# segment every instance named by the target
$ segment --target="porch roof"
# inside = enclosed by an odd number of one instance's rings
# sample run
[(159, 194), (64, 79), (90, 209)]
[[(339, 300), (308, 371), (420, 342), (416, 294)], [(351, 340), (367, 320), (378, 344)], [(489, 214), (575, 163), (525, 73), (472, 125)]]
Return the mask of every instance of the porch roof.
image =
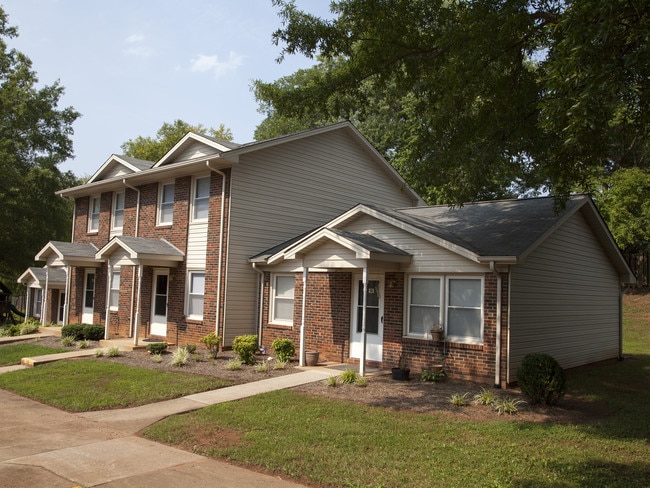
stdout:
[(96, 252), (95, 259), (104, 260), (116, 256), (119, 264), (134, 265), (140, 264), (144, 265), (173, 267), (184, 260), (185, 255), (182, 251), (165, 239), (156, 239), (126, 236), (115, 236), (100, 250)]
[(102, 263), (96, 259), (97, 247), (89, 243), (79, 243), (56, 241), (50, 241), (35, 255), (35, 260), (47, 262), (50, 268), (58, 266), (74, 266), (97, 267)]
[[(63, 269), (54, 267), (29, 267), (16, 281), (26, 286), (31, 285), (31, 287), (40, 288), (44, 288), (47, 280), (48, 287), (52, 288), (60, 288), (65, 286), (66, 278), (66, 274)], [(46, 276), (49, 269), (49, 278)]]

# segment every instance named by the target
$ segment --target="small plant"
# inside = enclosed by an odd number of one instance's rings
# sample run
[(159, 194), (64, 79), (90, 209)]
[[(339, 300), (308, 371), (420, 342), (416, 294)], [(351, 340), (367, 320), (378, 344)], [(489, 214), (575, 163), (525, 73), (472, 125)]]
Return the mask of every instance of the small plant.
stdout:
[(89, 347), (89, 343), (86, 339), (79, 341), (76, 342), (76, 346), (80, 349), (86, 349)]
[(171, 361), (171, 365), (181, 367), (186, 365), (189, 361), (190, 357), (190, 353), (186, 347), (178, 347), (173, 353)]
[(517, 413), (519, 406), (525, 403), (524, 401), (515, 399), (510, 397), (504, 397), (496, 400), (493, 404), (494, 409), (499, 415), (504, 414), (513, 414)]
[(566, 379), (564, 371), (557, 361), (551, 356), (547, 354), (529, 354), (524, 357), (517, 371), (517, 378), (520, 389), (528, 398), (532, 404), (544, 403), (548, 405), (556, 405), (564, 395), (566, 386)]
[(108, 349), (106, 355), (109, 357), (116, 357), (120, 356), (120, 351), (118, 346), (113, 346), (109, 348)]
[(76, 341), (74, 337), (74, 336), (69, 335), (67, 336), (62, 336), (61, 339), (61, 345), (65, 347), (70, 347), (75, 345)]
[(450, 399), (450, 403), (455, 406), (459, 407), (466, 406), (468, 403), (468, 399), (469, 393), (459, 394), (460, 393), (456, 393), (451, 395)]
[(494, 404), (497, 399), (495, 392), (491, 390), (481, 386), (481, 391), (475, 395), (474, 395), (473, 399), (473, 403), (477, 405), (485, 405), (490, 406)]
[(324, 380), (324, 384), (329, 387), (337, 387), (338, 385), (338, 377), (336, 376), (331, 376)]
[(151, 359), (154, 363), (159, 364), (161, 363), (163, 358), (162, 355), (163, 354), (152, 354)]
[(188, 353), (191, 355), (195, 354), (197, 349), (196, 345), (192, 344), (188, 344), (183, 347), (188, 351)]
[(242, 367), (242, 361), (236, 358), (233, 358), (228, 361), (226, 365), (226, 368), (231, 371), (240, 370)]
[(83, 329), (84, 325), (82, 324), (67, 324), (62, 327), (61, 332), (61, 338), (68, 337), (72, 337), (74, 341), (78, 340), (82, 340), (84, 337), (83, 333)]
[(238, 355), (240, 360), (247, 365), (255, 365), (255, 354), (258, 349), (257, 339), (257, 335), (242, 335), (234, 338), (232, 347), (234, 352)]
[(341, 383), (346, 384), (352, 384), (356, 383), (356, 382), (359, 377), (357, 372), (353, 370), (349, 369), (347, 369), (341, 374), (339, 378)]
[(83, 338), (87, 340), (94, 341), (98, 341), (104, 339), (105, 333), (105, 329), (103, 325), (99, 324), (84, 324), (81, 331)]
[(424, 369), (420, 375), (420, 380), (424, 382), (432, 382), (434, 383), (439, 381), (445, 377), (445, 372), (441, 369)]
[(205, 345), (209, 352), (212, 357), (216, 359), (217, 357), (219, 346), (221, 342), (221, 336), (216, 335), (213, 331), (200, 339), (199, 342)]
[(368, 381), (366, 377), (358, 377), (355, 383), (357, 387), (366, 387), (368, 383)]
[(256, 372), (262, 373), (267, 371), (268, 369), (268, 367), (266, 363), (264, 362), (260, 362), (262, 363), (257, 363), (254, 368)]
[(29, 321), (22, 323), (20, 326), (20, 335), (25, 335), (37, 333), (39, 331), (40, 323), (39, 323), (35, 321)]
[(281, 360), (285, 362), (290, 362), (295, 353), (295, 345), (293, 341), (287, 338), (277, 338), (272, 342), (272, 347), (277, 357)]
[(99, 348), (95, 349), (95, 357), (99, 358), (104, 357), (105, 354), (103, 349)]
[(155, 342), (157, 343), (152, 343), (148, 344), (146, 349), (151, 355), (160, 354), (160, 356), (163, 352), (167, 350), (168, 346), (169, 345), (165, 342)]
[(288, 363), (279, 359), (276, 359), (274, 363), (274, 369), (277, 370), (284, 370), (286, 367)]

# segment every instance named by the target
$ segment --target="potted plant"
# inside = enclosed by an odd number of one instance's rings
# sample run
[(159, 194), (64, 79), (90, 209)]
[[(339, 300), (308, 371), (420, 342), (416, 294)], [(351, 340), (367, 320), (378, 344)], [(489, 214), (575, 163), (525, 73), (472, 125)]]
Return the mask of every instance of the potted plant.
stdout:
[(442, 325), (438, 323), (436, 323), (431, 326), (430, 332), (433, 341), (442, 341), (443, 329)]
[(393, 379), (401, 381), (408, 381), (410, 378), (410, 369), (407, 365), (406, 361), (401, 354), (399, 359), (398, 366), (391, 369), (391, 374)]

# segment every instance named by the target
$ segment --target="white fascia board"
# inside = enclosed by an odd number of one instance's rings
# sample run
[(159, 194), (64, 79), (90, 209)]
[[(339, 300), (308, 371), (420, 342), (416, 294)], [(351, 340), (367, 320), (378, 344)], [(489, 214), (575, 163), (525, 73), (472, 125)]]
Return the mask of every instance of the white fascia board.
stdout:
[(116, 162), (126, 167), (135, 173), (141, 172), (141, 170), (119, 156), (115, 154), (112, 154), (93, 175), (87, 182), (88, 184), (95, 182), (96, 178), (101, 175), (103, 171), (109, 167), (111, 163)]
[(223, 153), (231, 150), (229, 148), (203, 136), (192, 132), (188, 132), (164, 155), (153, 165), (153, 168), (157, 168), (163, 165), (168, 160), (173, 157), (174, 153), (185, 144), (185, 142), (191, 139), (211, 147)]

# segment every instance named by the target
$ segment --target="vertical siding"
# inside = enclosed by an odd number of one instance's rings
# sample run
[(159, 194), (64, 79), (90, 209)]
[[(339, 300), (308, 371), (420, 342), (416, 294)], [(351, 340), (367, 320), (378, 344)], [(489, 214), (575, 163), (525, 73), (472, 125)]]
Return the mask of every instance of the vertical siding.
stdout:
[(256, 332), (256, 304), (258, 276), (248, 262), (248, 258), (288, 239), (317, 227), (359, 203), (368, 203), (393, 207), (413, 206), (411, 199), (371, 156), (369, 150), (363, 147), (347, 131), (337, 130), (246, 155), (233, 167), (228, 259), (228, 280), (226, 301), (225, 338), (227, 343), (240, 334)]
[(513, 267), (511, 272), (510, 343), (510, 381), (516, 381), (516, 370), (526, 354), (540, 352), (549, 354), (556, 358), (564, 368), (572, 367), (617, 357), (619, 348), (619, 286), (618, 275), (582, 214), (578, 213), (566, 222), (560, 229), (529, 256), (524, 264)]

